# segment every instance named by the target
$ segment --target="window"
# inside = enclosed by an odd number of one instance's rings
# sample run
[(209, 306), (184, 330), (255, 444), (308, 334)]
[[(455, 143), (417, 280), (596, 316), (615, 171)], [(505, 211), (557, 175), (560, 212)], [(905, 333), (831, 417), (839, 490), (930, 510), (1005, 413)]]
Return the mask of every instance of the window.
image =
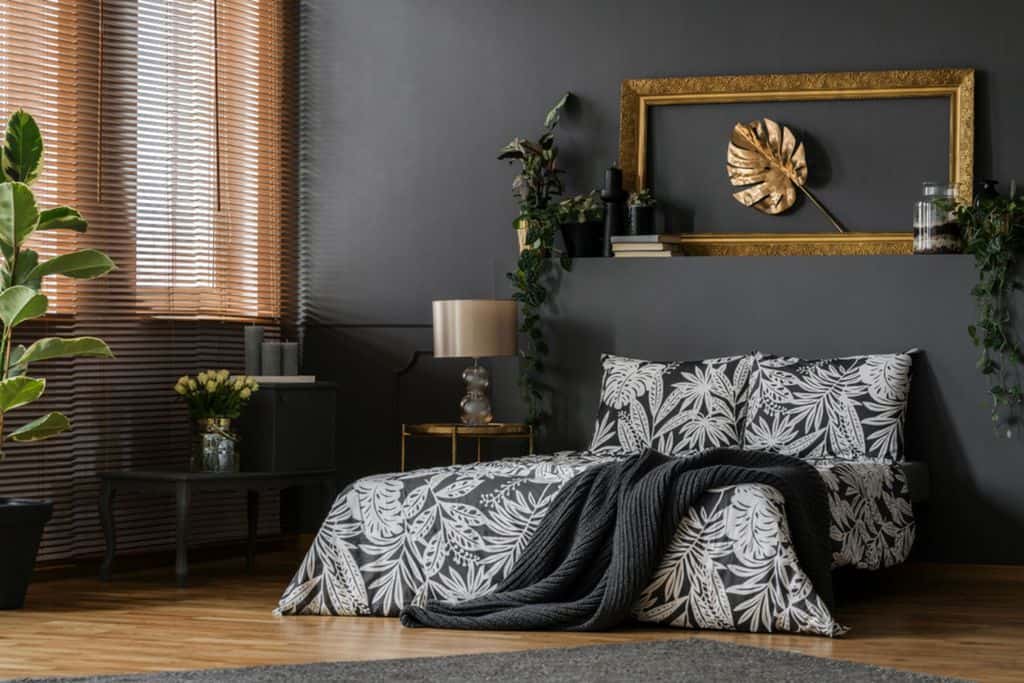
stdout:
[(138, 0), (136, 73), (138, 83), (136, 280), (141, 298), (158, 314), (237, 319), (279, 317), (280, 309), (281, 259), (277, 258), (286, 226), (295, 220), (293, 209), (278, 196), (296, 171), (284, 167), (279, 155), (284, 120), (288, 52), (280, 39), (282, 27), (276, 2), (197, 2), (193, 0)]
[[(96, 469), (112, 467), (186, 468), (191, 437), (187, 414), (170, 389), (178, 376), (208, 367), (242, 368), (242, 324), (257, 320), (265, 324), (270, 339), (293, 326), (297, 314), (297, 209), (298, 33), (298, 3), (289, 0), (0, 0), (0, 117), (22, 107), (37, 119), (45, 141), (44, 168), (33, 189), (42, 206), (67, 204), (78, 208), (90, 223), (85, 236), (55, 231), (33, 235), (34, 246), (45, 256), (77, 246), (103, 249), (119, 269), (96, 281), (58, 280), (50, 294), (55, 315), (19, 328), (32, 335), (103, 336), (117, 356), (114, 360), (78, 359), (36, 366), (49, 383), (40, 409), (60, 409), (72, 419), (72, 432), (50, 441), (6, 446), (7, 459), (0, 467), (0, 494), (53, 499), (57, 505), (39, 554), (42, 560), (97, 556), (103, 545), (96, 513)], [(170, 501), (125, 499), (119, 503), (119, 547), (158, 551), (173, 537)], [(198, 504), (216, 510), (197, 514), (193, 534), (198, 542), (244, 536), (242, 500), (211, 498)], [(273, 527), (276, 515), (272, 496), (265, 503), (260, 524)], [(31, 417), (13, 412), (13, 424)]]
[[(45, 172), (33, 189), (40, 206), (52, 206), (81, 199), (81, 188), (76, 170), (79, 166), (82, 140), (77, 131), (81, 111), (77, 98), (63, 95), (76, 90), (75, 79), (79, 58), (75, 51), (62, 50), (64, 34), (59, 25), (73, 17), (73, 9), (54, 2), (24, 3), (2, 2), (0, 6), (0, 116), (6, 125), (6, 118), (14, 109), (23, 108), (31, 112), (46, 133)], [(58, 250), (73, 247), (74, 237), (62, 231), (36, 232), (30, 244), (43, 258), (52, 257)], [(50, 298), (50, 312), (67, 314), (72, 308), (73, 288), (67, 281), (54, 282), (52, 277), (45, 292)]]

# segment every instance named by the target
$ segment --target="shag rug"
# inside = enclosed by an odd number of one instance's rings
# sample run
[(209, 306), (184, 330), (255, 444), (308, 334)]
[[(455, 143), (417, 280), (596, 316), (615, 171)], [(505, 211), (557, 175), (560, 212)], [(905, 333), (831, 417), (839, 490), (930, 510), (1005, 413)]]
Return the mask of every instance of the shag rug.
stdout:
[(691, 639), (472, 655), (224, 669), (187, 671), (104, 677), (44, 680), (113, 682), (150, 681), (163, 683), (173, 681), (205, 682), (268, 681), (438, 681), (530, 681), (545, 680), (574, 682), (615, 681), (784, 681), (796, 683), (830, 681), (897, 682), (950, 681), (955, 680), (897, 670), (696, 638)]

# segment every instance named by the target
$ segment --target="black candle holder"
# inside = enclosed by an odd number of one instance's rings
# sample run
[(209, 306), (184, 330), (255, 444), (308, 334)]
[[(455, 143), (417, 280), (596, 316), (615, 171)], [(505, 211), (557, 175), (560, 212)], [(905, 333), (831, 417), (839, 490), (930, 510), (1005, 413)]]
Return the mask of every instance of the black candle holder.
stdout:
[(612, 256), (612, 248), (611, 237), (625, 234), (625, 218), (626, 202), (628, 195), (622, 187), (622, 170), (613, 166), (606, 169), (605, 180), (605, 186), (601, 192), (601, 199), (605, 203), (604, 250), (604, 256)]

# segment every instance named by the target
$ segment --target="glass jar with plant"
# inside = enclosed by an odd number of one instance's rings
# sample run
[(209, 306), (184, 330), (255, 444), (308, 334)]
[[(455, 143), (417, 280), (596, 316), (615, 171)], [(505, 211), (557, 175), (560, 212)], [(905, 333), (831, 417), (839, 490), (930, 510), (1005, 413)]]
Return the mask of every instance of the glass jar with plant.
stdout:
[(630, 193), (628, 201), (629, 221), (629, 234), (636, 235), (655, 234), (655, 213), (656, 201), (650, 191), (646, 188), (639, 191)]
[[(47, 314), (49, 299), (42, 291), (44, 278), (55, 274), (84, 280), (99, 277), (113, 270), (115, 264), (103, 253), (93, 249), (78, 250), (40, 261), (40, 254), (27, 244), (36, 231), (69, 230), (84, 233), (88, 224), (77, 210), (64, 206), (40, 210), (30, 187), (41, 173), (44, 148), (40, 130), (31, 115), (19, 109), (8, 120), (2, 153), (2, 177), (0, 183), (0, 318), (3, 327), (0, 342), (0, 440), (7, 442), (34, 442), (56, 436), (71, 428), (69, 420), (61, 412), (51, 412), (21, 424), (8, 433), (3, 432), (8, 411), (24, 408), (41, 397), (46, 386), (45, 378), (29, 376), (30, 369), (36, 363), (58, 358), (79, 356), (109, 358), (113, 355), (105, 342), (95, 337), (60, 338), (40, 337), (27, 346), (15, 343), (15, 330), (27, 322)], [(0, 498), (0, 547), (4, 548), (4, 558), (0, 565), (0, 609), (22, 607), (43, 527), (53, 513), (51, 502)]]
[(562, 200), (558, 205), (558, 221), (567, 253), (571, 258), (584, 257), (599, 257), (603, 255), (604, 241), (603, 229), (605, 208), (598, 191), (594, 190), (589, 193), (578, 195)]
[(215, 472), (239, 472), (238, 436), (232, 429), (232, 420), (238, 418), (252, 396), (259, 388), (258, 383), (250, 377), (242, 375), (231, 375), (227, 369), (202, 371), (195, 377), (183, 376), (175, 383), (174, 390), (186, 404), (197, 429), (192, 461), (192, 471)]
[(972, 204), (960, 204), (953, 209), (963, 235), (965, 252), (974, 256), (980, 279), (971, 292), (977, 303), (978, 314), (976, 322), (968, 327), (970, 338), (981, 351), (977, 363), (978, 370), (988, 378), (993, 426), (997, 433), (1010, 439), (1019, 427), (1024, 397), (1020, 374), (1024, 356), (1015, 328), (1013, 293), (1024, 287), (1017, 276), (1024, 247), (1024, 202), (1017, 195), (1013, 184), (1009, 197), (990, 194), (982, 195)]
[(569, 255), (556, 253), (554, 241), (558, 225), (558, 208), (552, 201), (564, 191), (562, 177), (564, 170), (557, 167), (558, 150), (554, 138), (554, 130), (558, 125), (562, 111), (573, 95), (566, 93), (546, 115), (542, 136), (535, 142), (517, 137), (500, 150), (498, 159), (520, 164), (520, 171), (513, 181), (513, 194), (519, 205), (519, 214), (513, 223), (518, 232), (520, 249), (515, 271), (506, 273), (515, 290), (512, 298), (520, 303), (522, 319), (520, 331), (526, 338), (520, 349), (520, 388), (527, 407), (530, 424), (539, 424), (544, 418), (542, 383), (544, 359), (548, 352), (541, 323), (541, 309), (547, 299), (548, 291), (545, 280), (552, 267), (551, 257), (557, 256), (560, 267), (567, 271), (572, 267)]

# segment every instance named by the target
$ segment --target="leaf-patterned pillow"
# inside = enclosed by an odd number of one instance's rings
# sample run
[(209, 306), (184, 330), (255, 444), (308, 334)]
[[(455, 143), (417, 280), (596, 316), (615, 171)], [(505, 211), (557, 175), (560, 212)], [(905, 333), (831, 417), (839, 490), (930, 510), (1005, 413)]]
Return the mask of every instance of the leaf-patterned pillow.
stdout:
[(743, 437), (743, 447), (805, 458), (829, 458), (847, 460), (869, 460), (890, 463), (903, 462), (903, 427), (909, 393), (911, 358), (908, 354), (871, 355), (817, 360), (777, 357), (758, 353), (755, 357), (751, 375), (748, 411)]
[(655, 362), (605, 355), (602, 359), (603, 371), (601, 398), (590, 451), (600, 453), (632, 452), (651, 447), (663, 453), (678, 456), (692, 455), (710, 448), (740, 446), (752, 356), (740, 356), (681, 362)]

